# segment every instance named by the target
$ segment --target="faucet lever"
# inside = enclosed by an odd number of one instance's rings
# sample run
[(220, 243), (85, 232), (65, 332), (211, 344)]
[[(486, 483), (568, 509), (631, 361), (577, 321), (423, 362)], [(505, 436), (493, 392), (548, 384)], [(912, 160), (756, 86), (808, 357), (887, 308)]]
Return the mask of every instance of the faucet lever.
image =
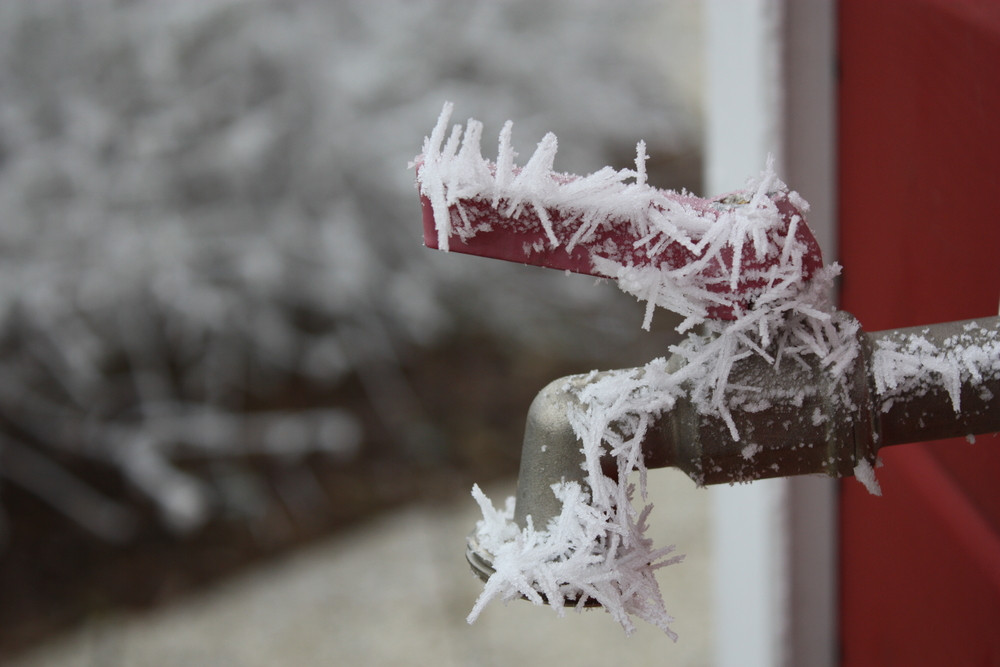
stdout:
[[(739, 191), (711, 199), (655, 188), (646, 183), (644, 143), (637, 145), (636, 168), (617, 171), (608, 167), (586, 177), (552, 171), (556, 148), (555, 135), (547, 134), (523, 168), (514, 165), (508, 124), (501, 133), (496, 163), (480, 156), (481, 122), (470, 120), (463, 134), (459, 125), (446, 144), (443, 138), (452, 108), (447, 104), (431, 137), (425, 141), (423, 153), (414, 160), (423, 215), (424, 242), (427, 247), (604, 277), (615, 277), (615, 268), (646, 269), (663, 272), (680, 271), (686, 280), (697, 279), (708, 293), (706, 312), (711, 319), (734, 320), (738, 310), (746, 311), (774, 278), (774, 271), (788, 262), (787, 251), (794, 245), (799, 256), (802, 281), (808, 281), (823, 265), (820, 247), (804, 219), (805, 202), (774, 178), (756, 191)], [(727, 227), (718, 223), (732, 214), (762, 224), (749, 243), (714, 236), (712, 231)]]

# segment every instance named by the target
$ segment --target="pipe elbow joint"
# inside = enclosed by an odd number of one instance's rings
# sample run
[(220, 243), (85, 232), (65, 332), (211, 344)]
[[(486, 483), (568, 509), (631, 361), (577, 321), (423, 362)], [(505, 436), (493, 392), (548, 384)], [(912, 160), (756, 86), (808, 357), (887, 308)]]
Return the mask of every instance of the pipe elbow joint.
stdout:
[(516, 496), (515, 521), (521, 528), (526, 527), (528, 515), (536, 528), (544, 528), (548, 521), (559, 514), (562, 506), (551, 488), (555, 483), (574, 481), (584, 484), (585, 475), (582, 444), (575, 434), (569, 419), (570, 408), (579, 404), (574, 391), (586, 383), (589, 375), (572, 375), (552, 381), (537, 394), (528, 410), (526, 421)]

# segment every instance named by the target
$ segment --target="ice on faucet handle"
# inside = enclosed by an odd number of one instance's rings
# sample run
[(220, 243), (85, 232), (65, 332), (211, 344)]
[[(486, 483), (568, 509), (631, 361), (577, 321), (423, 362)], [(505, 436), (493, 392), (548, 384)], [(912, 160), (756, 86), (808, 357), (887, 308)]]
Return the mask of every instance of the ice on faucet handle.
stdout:
[(454, 128), (447, 143), (442, 145), (449, 110), (448, 106), (415, 163), (423, 213), (424, 244), (428, 247), (615, 279), (626, 292), (638, 280), (639, 297), (689, 316), (729, 320), (754, 307), (756, 300), (777, 281), (804, 282), (823, 266), (820, 249), (804, 218), (808, 205), (776, 178), (770, 166), (752, 188), (711, 199), (656, 188), (645, 183), (645, 144), (639, 142), (635, 169), (614, 170), (608, 166), (586, 177), (556, 172), (552, 168), (557, 144), (554, 135), (547, 135), (523, 168), (513, 164), (509, 122), (501, 133), (497, 161), (483, 159), (480, 148), (482, 125), (473, 120)]

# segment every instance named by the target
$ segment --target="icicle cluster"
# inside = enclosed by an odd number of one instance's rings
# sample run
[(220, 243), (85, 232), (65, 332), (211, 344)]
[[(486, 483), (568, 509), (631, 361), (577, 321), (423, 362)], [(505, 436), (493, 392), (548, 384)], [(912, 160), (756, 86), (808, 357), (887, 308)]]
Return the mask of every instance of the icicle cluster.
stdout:
[[(513, 521), (513, 499), (499, 512), (477, 487), (473, 493), (485, 513), (475, 535), (480, 546), (492, 554), (495, 571), (469, 618), (471, 623), (490, 599), (522, 596), (540, 604), (546, 599), (561, 611), (564, 600), (597, 600), (631, 633), (634, 628), (628, 616), (638, 616), (674, 637), (653, 570), (680, 560), (670, 547), (656, 550), (644, 535), (651, 505), (637, 511), (632, 504), (635, 489), (628, 476), (637, 471), (641, 498), (645, 500), (645, 472), (640, 446), (647, 428), (683, 394), (688, 396), (700, 413), (725, 419), (734, 442), (741, 439), (728, 405), (734, 391), (751, 392), (756, 388), (730, 386), (729, 375), (736, 361), (758, 354), (777, 369), (783, 363), (820, 364), (833, 378), (841, 378), (858, 356), (856, 324), (837, 322), (829, 295), (839, 267), (831, 264), (805, 275), (804, 258), (811, 251), (794, 231), (799, 219), (783, 234), (775, 233), (783, 221), (775, 202), (785, 197), (803, 212), (809, 205), (777, 178), (771, 164), (737, 196), (742, 205), (709, 210), (684, 202), (684, 197), (652, 188), (646, 183), (644, 143), (638, 145), (635, 169), (603, 169), (586, 177), (573, 177), (553, 171), (557, 140), (547, 134), (526, 164), (518, 169), (510, 142), (511, 122), (503, 126), (495, 165), (481, 157), (482, 125), (473, 119), (446, 135), (452, 106), (446, 105), (418, 160), (420, 190), (432, 203), (440, 248), (447, 249), (450, 236), (466, 239), (491, 229), (461, 211), (463, 199), (491, 203), (515, 229), (524, 224), (518, 213), (532, 208), (551, 243), (558, 243), (545, 211), (562, 211), (578, 226), (568, 242), (585, 246), (600, 225), (627, 225), (638, 246), (680, 245), (694, 255), (690, 264), (675, 268), (636, 267), (595, 253), (594, 263), (603, 274), (616, 279), (621, 290), (647, 300), (646, 327), (655, 306), (665, 307), (686, 317), (677, 330), (690, 334), (670, 351), (686, 361), (679, 369), (669, 368), (665, 358), (655, 359), (642, 368), (595, 375), (578, 393), (580, 406), (568, 415), (575, 433), (582, 442), (587, 465), (586, 490), (575, 483), (556, 484), (552, 490), (563, 503), (563, 512), (546, 526), (518, 527)], [(766, 274), (752, 276), (761, 286), (749, 307), (734, 299), (728, 302), (735, 320), (709, 319), (708, 308), (726, 297), (710, 287), (720, 276), (705, 268), (729, 267), (722, 279), (735, 288), (744, 279), (743, 248), (753, 248), (755, 258), (773, 257)], [(619, 483), (602, 474), (600, 460), (608, 452), (617, 458)]]

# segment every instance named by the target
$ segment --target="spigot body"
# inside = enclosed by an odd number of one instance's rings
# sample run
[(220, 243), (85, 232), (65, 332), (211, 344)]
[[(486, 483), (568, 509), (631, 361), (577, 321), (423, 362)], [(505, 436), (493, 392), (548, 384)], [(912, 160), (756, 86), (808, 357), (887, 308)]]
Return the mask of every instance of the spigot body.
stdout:
[[(859, 356), (844, 373), (836, 377), (830, 375), (817, 356), (807, 357), (808, 363), (788, 361), (777, 367), (758, 354), (736, 361), (730, 374), (730, 384), (736, 387), (728, 397), (731, 424), (718, 415), (700, 413), (688, 394), (682, 395), (669, 413), (661, 417), (644, 445), (645, 462), (648, 468), (672, 466), (682, 470), (699, 485), (747, 482), (768, 478), (807, 474), (823, 474), (834, 477), (850, 476), (860, 461), (873, 461), (878, 445), (871, 396), (865, 334), (859, 334)], [(841, 325), (850, 317), (841, 312)], [(670, 363), (681, 363), (675, 354)]]

